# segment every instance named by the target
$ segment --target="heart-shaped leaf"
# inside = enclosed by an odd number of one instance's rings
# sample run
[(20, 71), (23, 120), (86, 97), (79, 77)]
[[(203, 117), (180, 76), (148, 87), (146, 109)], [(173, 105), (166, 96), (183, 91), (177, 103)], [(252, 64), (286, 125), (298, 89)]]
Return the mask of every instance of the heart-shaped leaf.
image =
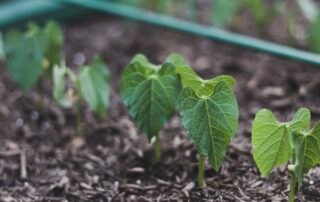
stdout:
[(87, 102), (92, 110), (97, 113), (102, 117), (106, 116), (106, 111), (109, 105), (109, 86), (110, 74), (106, 66), (103, 62), (101, 58), (96, 55), (92, 63), (88, 66), (82, 67), (78, 76), (78, 80), (80, 88), (81, 94), (86, 102)]
[(7, 67), (11, 76), (19, 85), (24, 91), (29, 91), (34, 85), (38, 80), (41, 74), (42, 70), (42, 64), (44, 56), (44, 51), (46, 48), (46, 41), (38, 27), (34, 24), (28, 24), (28, 32), (24, 33), (24, 34), (14, 30), (7, 33), (4, 41), (5, 45), (4, 51), (5, 49)]
[(121, 77), (121, 96), (124, 103), (128, 108), (129, 113), (135, 122), (137, 127), (143, 132), (147, 134), (150, 139), (154, 136), (156, 136), (162, 128), (172, 116), (175, 110), (177, 96), (180, 91), (180, 85), (179, 80), (175, 72), (175, 67), (169, 63), (159, 66), (152, 64), (142, 55), (137, 55), (124, 71)]
[[(200, 153), (203, 155), (207, 155), (210, 163), (217, 172), (219, 170), (225, 155), (227, 147), (237, 130), (239, 112), (236, 98), (231, 88), (223, 81), (220, 81), (215, 84), (213, 89), (211, 89), (211, 95), (202, 95), (200, 98), (194, 88), (188, 87), (184, 88), (179, 97), (179, 110), (183, 124), (187, 131), (188, 135), (191, 139)], [(196, 90), (199, 92), (201, 87), (197, 86)]]
[(296, 177), (298, 180), (298, 187), (300, 190), (302, 186), (302, 182), (304, 174), (308, 173), (309, 170), (318, 164), (320, 164), (320, 123), (318, 122), (315, 127), (315, 128), (308, 132), (295, 132), (293, 133), (293, 137), (295, 156), (295, 160), (294, 173)]
[(275, 117), (270, 110), (264, 109), (260, 110), (257, 114), (253, 122), (252, 132), (252, 136), (253, 156), (262, 175), (267, 176), (272, 169), (285, 163), (289, 161), (291, 157), (292, 153), (291, 138), (291, 134), (293, 131), (308, 130), (310, 123), (310, 114), (309, 110), (305, 108), (301, 108), (295, 115), (292, 121), (283, 123), (277, 121)]
[(224, 75), (218, 76), (214, 78), (209, 80), (205, 80), (200, 77), (195, 73), (193, 69), (185, 65), (181, 65), (176, 68), (176, 72), (180, 75), (180, 77), (183, 89), (188, 87), (193, 89), (199, 98), (200, 97), (204, 95), (204, 96), (208, 96), (213, 93), (213, 90), (217, 84), (221, 81), (224, 81), (231, 89), (235, 84), (235, 80), (233, 77)]

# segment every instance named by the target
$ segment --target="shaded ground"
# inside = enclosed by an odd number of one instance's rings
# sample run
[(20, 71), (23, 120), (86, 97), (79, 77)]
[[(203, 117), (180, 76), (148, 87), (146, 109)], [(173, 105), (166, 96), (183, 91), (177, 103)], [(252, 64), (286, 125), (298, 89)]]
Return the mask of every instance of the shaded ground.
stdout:
[[(251, 157), (250, 133), (252, 121), (257, 110), (264, 108), (272, 109), (281, 120), (290, 119), (293, 113), (302, 105), (311, 108), (313, 121), (320, 120), (320, 70), (307, 64), (291, 61), (182, 34), (150, 26), (122, 21), (108, 16), (65, 27), (66, 41), (65, 53), (69, 65), (74, 67), (84, 59), (87, 63), (95, 53), (100, 53), (110, 68), (113, 77), (111, 103), (108, 120), (101, 120), (94, 116), (84, 105), (83, 118), (86, 137), (82, 139), (74, 136), (74, 109), (60, 109), (52, 100), (50, 93), (51, 85), (46, 82), (46, 115), (39, 112), (39, 97), (35, 90), (25, 96), (10, 79), (4, 68), (0, 68), (0, 163), (0, 197), (2, 201), (85, 201), (286, 201), (288, 193), (288, 174), (284, 166), (274, 171), (268, 179), (262, 179)], [(139, 134), (130, 120), (118, 96), (119, 75), (134, 54), (143, 53), (156, 63), (162, 62), (171, 52), (179, 52), (186, 58), (199, 74), (206, 78), (210, 78), (218, 74), (229, 74), (235, 77), (237, 81), (236, 89), (240, 110), (240, 121), (238, 133), (230, 146), (220, 173), (216, 173), (208, 165), (206, 171), (207, 189), (198, 189), (195, 183), (197, 171), (197, 155), (192, 144), (187, 138), (177, 114), (161, 133), (163, 155), (161, 162), (155, 163), (153, 159), (153, 151), (145, 136)], [(302, 194), (298, 194), (299, 201), (320, 201), (320, 167), (312, 170), (305, 179)]]

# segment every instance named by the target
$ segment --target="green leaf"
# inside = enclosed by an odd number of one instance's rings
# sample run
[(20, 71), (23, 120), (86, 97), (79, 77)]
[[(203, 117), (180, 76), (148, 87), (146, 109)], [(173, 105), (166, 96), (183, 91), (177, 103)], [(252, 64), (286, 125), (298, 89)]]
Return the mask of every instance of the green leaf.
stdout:
[(304, 174), (307, 174), (309, 170), (310, 169), (314, 167), (318, 164), (320, 163), (320, 123), (318, 122), (315, 127), (315, 128), (308, 132), (297, 132), (293, 133), (293, 137), (295, 156), (295, 160), (294, 173), (296, 177), (298, 180), (298, 188), (301, 189)]
[(213, 24), (216, 26), (224, 28), (225, 27), (229, 25), (238, 10), (239, 6), (239, 0), (214, 0), (213, 3), (212, 12)]
[(187, 62), (185, 60), (182, 56), (183, 55), (181, 55), (177, 53), (173, 53), (171, 54), (170, 54), (166, 60), (166, 63), (170, 63), (175, 66), (177, 67), (182, 66), (187, 66)]
[(59, 24), (53, 21), (49, 21), (46, 25), (43, 30), (43, 33), (46, 38), (47, 42), (47, 46), (45, 52), (45, 57), (48, 61), (51, 68), (55, 65), (60, 63), (61, 59), (61, 50), (63, 46), (64, 42), (64, 39), (62, 30)]
[(179, 66), (176, 68), (176, 72), (180, 75), (181, 82), (184, 89), (185, 88), (189, 87), (193, 89), (198, 97), (204, 96), (208, 96), (213, 93), (213, 90), (217, 84), (221, 81), (224, 81), (228, 86), (232, 88), (235, 84), (236, 82), (234, 78), (230, 76), (222, 75), (209, 80), (205, 80), (200, 77), (195, 73), (193, 69), (189, 67), (184, 65), (185, 66)]
[(64, 107), (71, 107), (72, 103), (66, 96), (65, 93), (65, 78), (68, 70), (67, 69), (65, 65), (60, 65), (62, 66), (55, 65), (53, 69), (53, 92), (54, 98), (58, 104)]
[(180, 84), (173, 65), (168, 63), (161, 66), (154, 65), (148, 62), (144, 56), (138, 54), (132, 61), (124, 71), (121, 77), (121, 97), (124, 103), (128, 108), (129, 113), (132, 117), (137, 127), (143, 132), (147, 134), (150, 139), (158, 134), (159, 132), (171, 117), (175, 111), (176, 102), (176, 98), (180, 91)]
[(32, 89), (32, 88), (38, 80), (41, 74), (42, 70), (42, 64), (44, 56), (44, 51), (46, 47), (46, 41), (39, 29), (39, 27), (34, 24), (29, 24), (27, 33), (21, 33), (15, 30), (11, 31), (6, 34), (4, 43), (5, 45), (5, 50), (7, 67), (11, 76), (19, 85), (24, 91), (28, 91)]
[(221, 81), (216, 84), (212, 90), (211, 95), (199, 97), (193, 88), (187, 87), (180, 94), (178, 103), (182, 122), (187, 131), (188, 135), (195, 145), (199, 152), (203, 155), (207, 155), (210, 163), (217, 172), (219, 170), (225, 155), (228, 146), (231, 140), (234, 136), (237, 130), (239, 112), (236, 98), (232, 90), (224, 81)]
[(106, 116), (106, 111), (109, 105), (109, 84), (110, 74), (106, 66), (103, 62), (101, 58), (96, 55), (93, 61), (89, 66), (85, 66), (81, 68), (78, 78), (79, 85), (81, 93), (84, 99), (89, 105), (93, 111), (97, 113), (102, 117)]
[(315, 52), (320, 53), (320, 37), (319, 39), (320, 33), (320, 15), (316, 18), (317, 19), (313, 21), (308, 29), (308, 33), (307, 31), (308, 36), (307, 41), (308, 45), (311, 49), (311, 50)]
[(270, 110), (264, 109), (260, 110), (257, 114), (253, 122), (252, 132), (252, 136), (253, 156), (262, 175), (267, 177), (272, 169), (285, 163), (289, 161), (291, 157), (292, 153), (292, 148), (290, 143), (291, 135), (291, 131), (308, 130), (310, 123), (310, 114), (309, 110), (305, 108), (301, 108), (295, 115), (292, 121), (284, 123), (278, 122)]

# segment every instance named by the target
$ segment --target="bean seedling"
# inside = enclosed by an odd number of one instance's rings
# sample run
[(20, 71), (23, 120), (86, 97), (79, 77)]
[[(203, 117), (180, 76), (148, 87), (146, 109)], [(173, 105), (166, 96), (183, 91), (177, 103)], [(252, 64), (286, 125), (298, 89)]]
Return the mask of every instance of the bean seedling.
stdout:
[[(25, 93), (26, 92), (30, 91), (37, 82), (41, 76), (51, 78), (53, 65), (58, 64), (61, 59), (61, 49), (62, 49), (64, 40), (61, 28), (58, 24), (50, 20), (42, 29), (37, 25), (33, 23), (28, 23), (26, 32), (22, 32), (18, 30), (11, 30), (7, 32), (4, 38), (4, 51), (6, 66), (13, 80), (15, 80)], [(40, 109), (43, 114), (45, 112), (44, 95), (44, 91), (42, 88), (43, 84), (39, 84), (40, 98)]]
[(22, 32), (18, 30), (11, 30), (7, 32), (4, 38), (4, 49), (7, 67), (11, 76), (25, 92), (30, 91), (39, 79), (43, 71), (51, 72), (53, 65), (58, 64), (61, 59), (61, 51), (63, 44), (63, 37), (61, 27), (56, 23), (51, 21), (46, 24), (46, 26), (42, 29), (37, 25), (33, 23), (28, 23), (26, 32)]
[[(109, 86), (110, 74), (107, 67), (99, 56), (95, 56), (92, 63), (87, 66), (82, 66), (78, 75), (75, 75), (70, 68), (67, 68), (63, 62), (60, 66), (56, 65), (53, 70), (54, 98), (61, 106), (68, 107), (72, 106), (73, 103), (76, 103), (76, 117), (77, 125), (76, 129), (77, 135), (82, 136), (81, 119), (81, 104), (82, 98), (86, 101), (92, 110), (103, 118), (106, 116), (106, 111), (109, 105)], [(66, 92), (66, 87), (65, 78), (67, 78), (72, 82), (74, 91), (75, 91), (74, 96), (67, 96), (65, 92)]]
[(236, 81), (230, 76), (218, 76), (209, 80), (205, 80), (201, 78), (189, 67), (185, 64), (182, 59), (176, 58), (177, 64), (177, 72), (180, 76), (183, 89), (179, 97), (178, 104), (182, 122), (187, 131), (188, 135), (193, 142), (200, 155), (198, 173), (198, 184), (201, 188), (205, 186), (204, 176), (205, 160), (205, 156), (208, 156), (209, 162), (216, 171), (219, 171), (228, 146), (232, 139), (235, 135), (237, 130), (239, 113), (237, 101), (232, 89)]
[(150, 63), (144, 55), (136, 55), (129, 64), (122, 74), (120, 87), (121, 97), (136, 125), (142, 132), (147, 134), (150, 140), (155, 136), (155, 156), (156, 160), (159, 160), (161, 156), (159, 132), (169, 120), (175, 111), (176, 107), (176, 98), (180, 91), (180, 83), (178, 77), (175, 72), (175, 68), (173, 64), (169, 62), (167, 62), (161, 65), (155, 65)]
[(298, 190), (301, 190), (303, 177), (309, 170), (320, 163), (320, 123), (317, 123), (313, 129), (309, 131), (311, 114), (307, 108), (300, 108), (290, 122), (278, 122), (273, 114), (270, 110), (263, 109), (258, 112), (253, 122), (252, 131), (253, 156), (262, 175), (264, 176), (268, 176), (272, 169), (290, 161), (288, 169), (291, 174), (290, 185), (289, 201), (293, 202), (296, 185), (298, 183)]

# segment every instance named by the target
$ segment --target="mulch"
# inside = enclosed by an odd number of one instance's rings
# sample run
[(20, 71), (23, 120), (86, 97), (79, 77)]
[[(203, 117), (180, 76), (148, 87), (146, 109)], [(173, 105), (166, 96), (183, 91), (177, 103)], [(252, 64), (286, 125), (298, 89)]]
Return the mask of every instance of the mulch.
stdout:
[[(83, 104), (82, 117), (85, 137), (76, 137), (74, 128), (75, 120), (75, 109), (62, 109), (53, 101), (51, 93), (52, 86), (49, 81), (44, 83), (46, 112), (40, 112), (40, 98), (36, 87), (31, 93), (23, 94), (9, 76), (1, 63), (0, 75), (0, 201), (287, 201), (289, 177), (285, 164), (272, 172), (268, 179), (262, 178), (252, 158), (251, 149), (251, 124), (255, 114), (260, 108), (268, 108), (274, 111), (278, 118), (282, 121), (291, 119), (293, 113), (300, 107), (305, 106), (311, 109), (313, 123), (320, 119), (320, 72), (318, 67), (208, 40), (152, 26), (120, 20), (109, 16), (101, 16), (84, 22), (74, 23), (65, 26), (66, 42), (64, 50), (68, 64), (77, 71), (77, 63), (89, 62), (95, 53), (99, 53), (111, 70), (112, 76), (111, 101), (107, 119), (103, 120), (91, 113), (87, 106)], [(181, 53), (198, 73), (206, 79), (221, 74), (228, 74), (236, 77), (237, 83), (235, 88), (240, 110), (239, 131), (231, 144), (220, 172), (216, 173), (208, 164), (206, 168), (206, 188), (198, 188), (196, 184), (197, 166), (197, 153), (180, 122), (177, 113), (161, 132), (162, 160), (156, 163), (153, 157), (153, 149), (147, 138), (136, 129), (119, 97), (119, 79), (121, 72), (136, 53), (144, 53), (153, 63), (161, 63), (172, 52)], [(320, 166), (311, 170), (304, 180), (302, 192), (297, 194), (298, 201), (320, 201)]]

